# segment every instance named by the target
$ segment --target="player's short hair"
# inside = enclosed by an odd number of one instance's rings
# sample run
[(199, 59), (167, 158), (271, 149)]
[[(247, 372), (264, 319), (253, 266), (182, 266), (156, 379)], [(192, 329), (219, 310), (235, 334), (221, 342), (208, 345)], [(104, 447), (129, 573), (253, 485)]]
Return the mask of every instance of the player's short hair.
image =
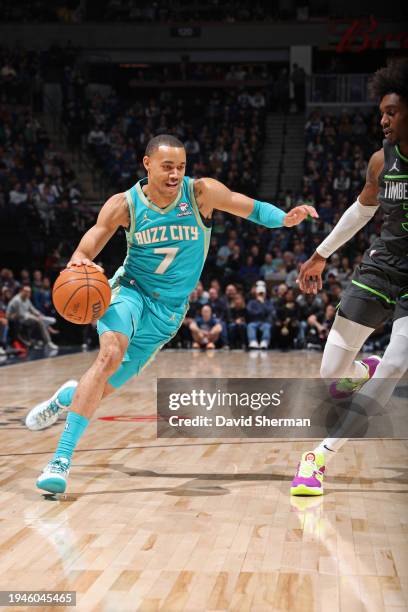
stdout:
[(408, 106), (408, 61), (405, 57), (396, 59), (390, 60), (386, 67), (377, 70), (374, 74), (370, 84), (370, 90), (373, 96), (380, 100), (387, 94), (395, 93), (401, 97), (406, 105)]
[(185, 148), (183, 143), (179, 139), (172, 135), (166, 134), (161, 134), (150, 139), (146, 146), (145, 155), (150, 156), (161, 146), (166, 146), (178, 148)]

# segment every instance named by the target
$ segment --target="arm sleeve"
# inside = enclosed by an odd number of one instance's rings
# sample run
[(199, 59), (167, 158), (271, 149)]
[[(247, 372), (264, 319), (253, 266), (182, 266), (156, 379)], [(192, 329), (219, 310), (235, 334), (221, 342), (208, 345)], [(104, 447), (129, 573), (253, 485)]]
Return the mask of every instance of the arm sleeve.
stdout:
[(378, 210), (379, 206), (363, 206), (358, 199), (345, 212), (331, 232), (316, 249), (317, 253), (322, 257), (327, 258), (357, 233), (361, 228), (365, 226)]
[(285, 212), (272, 204), (265, 202), (254, 200), (254, 208), (251, 214), (247, 218), (252, 222), (271, 228), (275, 228), (282, 227), (284, 224)]

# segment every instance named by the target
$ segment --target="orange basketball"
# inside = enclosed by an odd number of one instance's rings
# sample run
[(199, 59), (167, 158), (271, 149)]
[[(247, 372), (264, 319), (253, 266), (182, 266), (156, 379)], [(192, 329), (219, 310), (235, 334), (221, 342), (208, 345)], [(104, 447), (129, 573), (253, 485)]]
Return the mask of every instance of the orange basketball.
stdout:
[(54, 305), (58, 313), (65, 319), (76, 324), (87, 324), (95, 321), (101, 317), (109, 306), (111, 295), (111, 290), (106, 276), (95, 268), (91, 266), (82, 265), (63, 270), (54, 284), (52, 295)]

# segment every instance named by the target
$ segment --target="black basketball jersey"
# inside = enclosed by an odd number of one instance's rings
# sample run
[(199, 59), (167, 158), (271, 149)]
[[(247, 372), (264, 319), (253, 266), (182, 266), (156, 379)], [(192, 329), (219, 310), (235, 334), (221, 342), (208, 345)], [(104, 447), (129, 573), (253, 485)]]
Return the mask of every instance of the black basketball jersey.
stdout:
[(403, 258), (408, 255), (408, 157), (403, 156), (397, 145), (392, 145), (386, 140), (383, 141), (384, 159), (384, 168), (379, 178), (379, 199), (384, 215), (384, 219), (380, 237), (390, 252)]

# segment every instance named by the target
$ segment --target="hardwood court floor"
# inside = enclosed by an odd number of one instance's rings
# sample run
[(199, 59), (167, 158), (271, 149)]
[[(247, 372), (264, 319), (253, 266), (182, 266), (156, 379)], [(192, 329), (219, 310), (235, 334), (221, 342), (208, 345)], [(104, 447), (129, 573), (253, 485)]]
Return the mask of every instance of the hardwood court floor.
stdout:
[(80, 376), (95, 354), (77, 354), (0, 369), (0, 463), (0, 590), (77, 590), (77, 610), (124, 611), (294, 611), (311, 612), (408, 610), (408, 441), (369, 440), (350, 442), (330, 465), (326, 496), (319, 499), (289, 498), (288, 487), (301, 452), (311, 446), (311, 441), (271, 440), (156, 440), (154, 421), (145, 418), (155, 414), (155, 383), (157, 376), (248, 377), (317, 376), (321, 354), (292, 352), (251, 355), (239, 352), (208, 355), (189, 352), (162, 352), (146, 372), (104, 402), (97, 416), (141, 416), (141, 421), (93, 421), (76, 451), (67, 494), (57, 499), (41, 495), (34, 484), (38, 473), (51, 456), (62, 428), (61, 423), (44, 432), (29, 432), (20, 423), (28, 407), (52, 394), (65, 379)]

